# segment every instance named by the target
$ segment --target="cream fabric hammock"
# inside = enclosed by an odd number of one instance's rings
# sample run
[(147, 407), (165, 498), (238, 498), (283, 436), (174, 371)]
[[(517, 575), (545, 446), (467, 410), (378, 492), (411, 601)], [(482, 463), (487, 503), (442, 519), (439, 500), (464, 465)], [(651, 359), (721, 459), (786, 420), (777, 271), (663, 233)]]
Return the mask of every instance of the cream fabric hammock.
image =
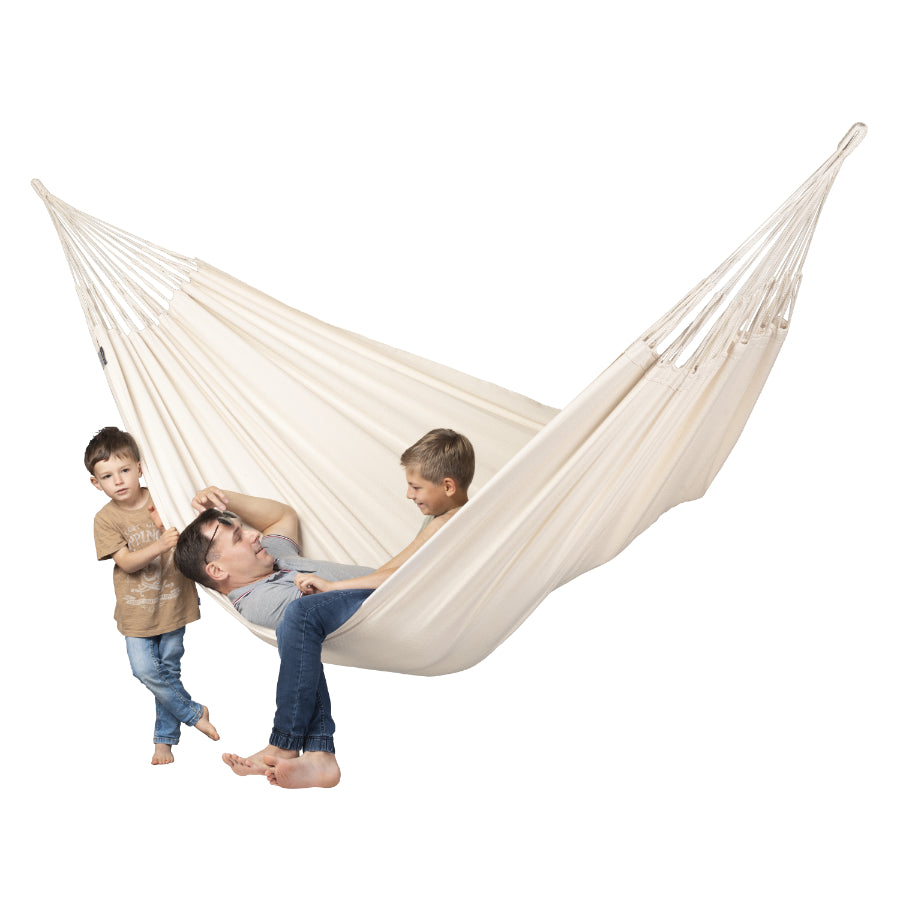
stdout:
[[(865, 136), (865, 126), (857, 123), (826, 162), (731, 256), (628, 348), (610, 367), (560, 412), (477, 379), (321, 322), (284, 305), (203, 262), (172, 253), (77, 211), (34, 182), (56, 225), (96, 349), (126, 428), (137, 436), (148, 464), (148, 484), (165, 519), (183, 527), (192, 515), (188, 500), (199, 487), (211, 483), (291, 503), (301, 514), (304, 556), (377, 566), (408, 543), (421, 521), (403, 495), (398, 464), (400, 451), (433, 426), (453, 427), (471, 438), (476, 448), (478, 476), (472, 501), (325, 643), (327, 662), (416, 674), (444, 674), (473, 666), (505, 640), (553, 589), (614, 557), (669, 507), (702, 496), (735, 444), (787, 334), (806, 255), (824, 201), (844, 159)], [(274, 632), (247, 624), (255, 633), (274, 644)], [(239, 617), (225, 597), (214, 595), (231, 614)]]

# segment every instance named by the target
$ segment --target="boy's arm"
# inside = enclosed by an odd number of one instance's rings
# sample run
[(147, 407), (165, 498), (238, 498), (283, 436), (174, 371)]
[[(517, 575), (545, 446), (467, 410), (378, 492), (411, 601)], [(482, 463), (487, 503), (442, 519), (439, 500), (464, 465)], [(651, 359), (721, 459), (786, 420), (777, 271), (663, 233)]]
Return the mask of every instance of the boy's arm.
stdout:
[(130, 574), (138, 571), (170, 549), (174, 547), (178, 538), (178, 530), (173, 527), (165, 530), (159, 539), (148, 545), (133, 552), (126, 547), (122, 547), (110, 556), (123, 571)]
[(245, 495), (230, 490), (226, 491), (213, 485), (197, 492), (192, 501), (193, 508), (200, 512), (209, 508), (227, 509), (239, 516), (244, 523), (266, 535), (275, 534), (289, 538), (299, 546), (300, 540), (299, 518), (293, 508), (279, 501)]
[(302, 593), (316, 593), (334, 590), (365, 589), (375, 589), (383, 583), (405, 562), (411, 557), (458, 511), (459, 507), (433, 519), (416, 537), (411, 543), (393, 558), (371, 573), (340, 581), (330, 582), (315, 575), (301, 573), (296, 576), (295, 584)]

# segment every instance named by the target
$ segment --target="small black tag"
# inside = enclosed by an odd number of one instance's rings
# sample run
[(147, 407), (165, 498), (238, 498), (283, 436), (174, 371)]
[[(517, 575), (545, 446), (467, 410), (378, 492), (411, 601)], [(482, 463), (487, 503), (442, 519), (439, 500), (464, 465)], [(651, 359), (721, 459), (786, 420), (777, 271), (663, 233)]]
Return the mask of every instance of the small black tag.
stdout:
[(107, 363), (104, 350), (102, 346), (99, 349), (98, 354), (102, 367), (106, 367)]

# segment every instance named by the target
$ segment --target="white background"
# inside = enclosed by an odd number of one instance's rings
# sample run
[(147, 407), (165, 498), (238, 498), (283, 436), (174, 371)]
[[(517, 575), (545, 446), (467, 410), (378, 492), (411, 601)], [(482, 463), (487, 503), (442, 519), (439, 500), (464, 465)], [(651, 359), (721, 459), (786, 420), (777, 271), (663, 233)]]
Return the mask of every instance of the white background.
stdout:
[[(6, 10), (2, 29), (4, 350), (6, 638), (3, 662), (5, 877), (25, 896), (55, 895), (83, 883), (91, 896), (286, 896), (716, 898), (896, 898), (898, 894), (898, 675), (896, 415), (898, 72), (886, 5), (865, 0), (849, 7), (780, 0), (743, 4), (468, 3), (37, 3)], [(151, 767), (152, 700), (131, 676), (114, 621), (110, 565), (95, 563), (90, 522), (100, 502), (80, 462), (86, 440), (102, 425), (119, 424), (51, 223), (28, 181), (36, 176), (67, 202), (164, 246), (203, 259), (309, 313), (561, 406), (718, 263), (825, 158), (857, 119), (870, 134), (846, 163), (819, 222), (790, 338), (744, 434), (706, 499), (670, 512), (616, 560), (553, 594), (509, 641), (475, 669), (436, 680), (331, 668), (343, 784), (335, 791), (288, 792), (230, 774), (220, 752), (251, 753), (267, 742), (278, 656), (207, 601), (202, 621), (189, 629), (184, 682), (212, 711), (222, 742), (185, 733), (173, 766)]]

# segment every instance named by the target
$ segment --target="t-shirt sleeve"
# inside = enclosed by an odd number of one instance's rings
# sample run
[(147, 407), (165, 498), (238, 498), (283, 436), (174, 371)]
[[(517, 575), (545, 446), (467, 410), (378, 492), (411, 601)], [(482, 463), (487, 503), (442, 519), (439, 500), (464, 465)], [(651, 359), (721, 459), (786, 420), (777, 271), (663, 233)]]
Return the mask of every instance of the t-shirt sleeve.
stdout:
[(110, 558), (119, 550), (127, 546), (127, 542), (122, 531), (107, 519), (101, 512), (94, 519), (94, 537), (98, 561)]
[(272, 534), (264, 536), (261, 540), (262, 546), (276, 559), (288, 556), (294, 556), (299, 555), (299, 548), (293, 540), (281, 535)]

